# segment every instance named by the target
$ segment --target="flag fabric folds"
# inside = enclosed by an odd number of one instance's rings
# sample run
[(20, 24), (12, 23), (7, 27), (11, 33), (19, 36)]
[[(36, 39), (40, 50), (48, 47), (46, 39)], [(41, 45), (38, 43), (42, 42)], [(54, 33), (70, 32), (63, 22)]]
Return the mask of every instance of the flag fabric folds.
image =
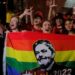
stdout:
[(6, 63), (10, 65), (12, 67), (16, 69), (17, 71), (22, 72), (25, 70), (29, 70), (39, 67), (39, 65), (36, 59), (33, 48), (33, 44), (38, 40), (46, 40), (50, 41), (55, 49), (55, 58), (54, 58), (56, 63), (64, 65), (70, 67), (75, 67), (75, 36), (63, 35), (62, 35), (46, 34), (34, 32), (14, 32), (16, 33), (10, 32), (12, 33), (8, 33), (6, 43)]
[(19, 75), (21, 74), (17, 71), (15, 71), (17, 70), (8, 65), (7, 67), (7, 71), (6, 75)]
[(38, 65), (36, 58), (34, 54), (34, 52), (31, 45), (32, 45), (30, 40), (25, 38), (28, 38), (25, 36), (28, 36), (23, 33), (9, 33), (7, 34), (6, 47), (6, 64), (10, 65), (11, 67), (16, 69), (17, 71), (22, 72), (26, 70), (29, 70), (39, 67), (39, 63)]

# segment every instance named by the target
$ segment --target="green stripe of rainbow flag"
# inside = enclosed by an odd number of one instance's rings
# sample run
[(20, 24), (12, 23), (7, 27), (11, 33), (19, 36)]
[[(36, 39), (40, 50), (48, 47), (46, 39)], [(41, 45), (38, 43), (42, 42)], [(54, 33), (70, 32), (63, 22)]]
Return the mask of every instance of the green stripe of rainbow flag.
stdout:
[(38, 40), (42, 40), (40, 39), (45, 40), (47, 40), (51, 42), (55, 49), (56, 54), (54, 60), (55, 58), (55, 60), (57, 63), (65, 65), (69, 67), (75, 67), (75, 36), (62, 35), (46, 34), (34, 32), (17, 32), (15, 33), (8, 33), (7, 37), (6, 46), (6, 60), (7, 64), (8, 64), (17, 69), (18, 71), (23, 72), (24, 70), (28, 70), (33, 69), (39, 67), (39, 66), (36, 59), (33, 49), (33, 45), (35, 41), (36, 42)]

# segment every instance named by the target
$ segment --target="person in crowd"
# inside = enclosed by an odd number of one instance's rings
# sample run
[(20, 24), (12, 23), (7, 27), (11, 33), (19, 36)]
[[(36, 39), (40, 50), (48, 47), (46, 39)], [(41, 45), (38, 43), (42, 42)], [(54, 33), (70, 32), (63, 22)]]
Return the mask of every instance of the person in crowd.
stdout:
[(9, 25), (9, 29), (5, 32), (18, 32), (20, 29), (19, 25), (20, 27), (19, 22), (19, 18), (15, 16), (13, 17), (12, 17)]
[(12, 17), (9, 25), (10, 29), (10, 31), (15, 32), (19, 31), (18, 30), (18, 22), (19, 24), (18, 20), (19, 21), (17, 17)]
[(3, 52), (4, 46), (4, 37), (2, 37), (4, 36), (0, 37), (0, 61), (1, 59), (0, 64), (0, 74), (3, 75), (3, 54), (4, 50)]
[[(41, 28), (43, 19), (43, 15), (41, 11), (36, 11), (33, 15), (33, 7), (30, 7), (28, 10), (27, 7), (21, 15), (19, 15), (19, 19), (23, 22), (23, 29), (25, 25), (27, 28), (27, 25), (25, 24), (28, 23), (31, 31), (41, 32)], [(32, 24), (29, 24), (29, 19), (27, 18), (30, 18), (30, 23)], [(23, 19), (23, 16), (25, 20), (23, 21), (22, 17)], [(26, 21), (26, 23), (24, 22)], [(21, 26), (22, 26), (22, 25), (21, 24)]]
[(73, 19), (67, 19), (65, 22), (63, 33), (63, 34), (67, 34), (68, 35), (74, 33), (73, 30)]
[[(11, 18), (10, 24), (9, 24), (9, 29), (5, 33), (7, 34), (7, 33), (9, 33), (9, 32), (18, 32), (21, 31), (20, 25), (19, 25), (19, 18), (15, 16)], [(4, 62), (3, 64), (4, 64), (3, 69), (5, 75), (12, 75), (15, 74), (15, 75), (20, 75), (15, 69), (12, 68), (9, 64), (5, 64), (6, 62), (5, 62), (5, 59), (3, 60)], [(5, 58), (5, 55), (3, 57)], [(5, 67), (6, 67), (6, 70), (5, 70)], [(5, 53), (5, 52), (4, 52)], [(6, 65), (6, 66), (5, 66)]]
[(36, 32), (34, 31), (41, 32), (42, 20), (43, 19), (41, 15), (39, 14), (35, 14), (33, 20), (33, 26), (32, 31), (33, 31)]
[(72, 11), (72, 17), (75, 21), (75, 6), (73, 6)]
[(0, 74), (3, 75), (3, 53), (4, 51), (3, 52), (4, 46), (4, 42), (5, 34), (4, 36), (5, 28), (2, 23), (0, 19), (0, 61), (1, 59), (0, 64)]
[(71, 9), (66, 13), (65, 17), (66, 15), (66, 19), (73, 19), (72, 10)]
[(19, 15), (20, 24), (21, 24), (22, 31), (31, 31), (31, 27), (32, 28), (30, 19), (32, 18), (32, 7), (28, 8), (25, 8), (24, 12), (23, 13)]
[[(26, 31), (26, 29), (25, 29), (25, 24), (23, 26), (22, 19), (23, 17), (27, 15), (30, 15), (30, 9), (25, 9), (24, 12), (22, 14), (20, 14), (18, 12), (14, 13), (14, 16), (12, 16), (9, 24), (9, 27), (7, 27), (8, 30), (6, 30), (10, 32), (22, 31), (23, 30), (23, 31)], [(25, 22), (24, 23), (25, 23)]]
[[(43, 32), (41, 31), (42, 22), (43, 22), (43, 13), (40, 11), (33, 12), (33, 10), (31, 10), (30, 19), (31, 20), (32, 30), (33, 32)], [(33, 12), (33, 13), (32, 12)]]
[(47, 20), (43, 22), (42, 27), (41, 29), (43, 33), (52, 33), (52, 26), (50, 22), (50, 21)]
[(73, 29), (75, 33), (75, 20), (73, 20)]
[(75, 35), (75, 20), (73, 20), (73, 27), (71, 31), (70, 30), (69, 35)]
[(19, 21), (17, 17), (12, 17), (10, 22), (9, 27), (10, 28), (9, 31), (11, 32), (15, 32), (19, 31), (18, 28), (18, 21)]
[(53, 27), (53, 33), (60, 34), (62, 34), (64, 21), (63, 22), (63, 18), (61, 18), (57, 16), (56, 18), (55, 16)]
[[(47, 40), (40, 40), (36, 41), (33, 45), (33, 49), (37, 60), (39, 65), (40, 65), (40, 67), (35, 69), (31, 71), (27, 71), (22, 74), (23, 75), (74, 75), (74, 70), (62, 65), (58, 65), (54, 60), (55, 54), (55, 50), (52, 44)], [(60, 74), (59, 72), (60, 70)]]
[(29, 11), (25, 13), (29, 13), (30, 14), (26, 14), (30, 16), (31, 26), (31, 31), (35, 31), (33, 32), (37, 31), (35, 32), (41, 32), (41, 28), (43, 20), (43, 13), (40, 11), (39, 10), (35, 12), (33, 12), (33, 8), (31, 6), (29, 10), (28, 8)]
[(2, 23), (1, 24), (1, 19), (0, 21), (0, 37), (3, 37), (4, 33), (6, 29)]

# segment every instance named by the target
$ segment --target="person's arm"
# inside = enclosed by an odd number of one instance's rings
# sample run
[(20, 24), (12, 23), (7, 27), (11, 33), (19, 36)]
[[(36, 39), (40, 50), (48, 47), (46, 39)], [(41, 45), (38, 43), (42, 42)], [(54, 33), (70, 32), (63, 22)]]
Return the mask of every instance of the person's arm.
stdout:
[(55, 0), (52, 1), (52, 0), (51, 1), (49, 4), (49, 11), (48, 16), (48, 20), (51, 20), (51, 16), (54, 12), (55, 13), (53, 8), (57, 6), (55, 3)]
[(19, 16), (20, 20), (21, 19), (26, 15), (28, 15), (28, 13), (29, 9), (25, 9), (23, 13), (20, 15)]
[(48, 19), (49, 21), (51, 18), (52, 7), (49, 7)]
[(30, 7), (30, 18), (32, 26), (33, 24), (33, 20), (34, 22), (33, 16), (32, 12), (33, 14), (33, 12), (32, 8), (34, 7)]
[(52, 0), (50, 0), (49, 3), (48, 7), (49, 6), (48, 18), (46, 19), (50, 20), (51, 18), (52, 6), (51, 8), (52, 2)]
[(30, 9), (25, 9), (23, 13), (20, 15), (19, 14), (19, 19), (22, 19), (25, 15), (26, 17), (26, 23), (28, 19), (28, 14), (30, 17), (31, 23), (33, 26), (33, 18), (32, 11), (33, 13), (32, 8), (31, 6)]
[(28, 22), (28, 15), (30, 15), (29, 10), (31, 9), (25, 9), (23, 13), (20, 15), (19, 14), (19, 18), (20, 22), (21, 20), (25, 15), (26, 25)]

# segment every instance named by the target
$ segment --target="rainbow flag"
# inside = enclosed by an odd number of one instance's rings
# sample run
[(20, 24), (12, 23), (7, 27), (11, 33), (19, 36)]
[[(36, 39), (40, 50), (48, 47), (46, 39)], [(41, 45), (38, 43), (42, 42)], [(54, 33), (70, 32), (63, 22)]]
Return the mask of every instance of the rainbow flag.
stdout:
[(38, 63), (37, 62), (36, 58), (34, 54), (33, 48), (33, 44), (38, 40), (46, 40), (50, 41), (55, 49), (55, 54), (56, 52), (55, 58), (54, 58), (56, 63), (64, 65), (70, 67), (75, 67), (75, 36), (63, 35), (62, 35), (46, 34), (34, 32), (17, 32), (15, 33), (11, 32), (13, 33), (8, 33), (7, 37), (6, 46), (6, 63), (8, 64), (19, 71), (22, 72), (25, 70), (28, 70), (33, 69), (39, 67)]
[(38, 65), (36, 58), (34, 54), (34, 52), (32, 48), (32, 41), (30, 40), (26, 37), (28, 35), (26, 34), (25, 36), (25, 33), (9, 33), (7, 34), (6, 45), (6, 64), (12, 67), (13, 69), (14, 67), (17, 71), (22, 72), (26, 70), (29, 70), (39, 67), (39, 63)]

